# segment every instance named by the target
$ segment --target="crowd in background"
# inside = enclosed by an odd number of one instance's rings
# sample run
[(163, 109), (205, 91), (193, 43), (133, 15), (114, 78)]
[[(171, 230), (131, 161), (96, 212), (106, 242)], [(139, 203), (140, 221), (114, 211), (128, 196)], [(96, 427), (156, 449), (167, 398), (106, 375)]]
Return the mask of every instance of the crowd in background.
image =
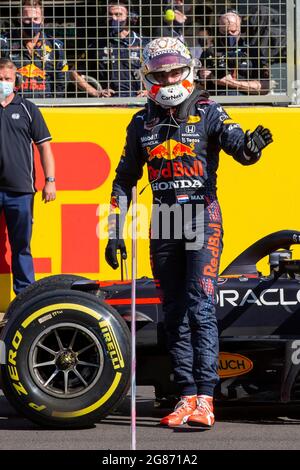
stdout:
[(38, 0), (23, 0), (8, 8), (0, 5), (1, 21), (0, 50), (1, 56), (10, 58), (16, 65), (22, 80), (19, 91), (28, 97), (39, 98), (90, 97), (137, 97), (146, 95), (139, 73), (142, 49), (149, 40), (159, 36), (171, 36), (178, 37), (189, 46), (196, 63), (196, 78), (203, 87), (209, 90), (212, 95), (263, 95), (285, 91), (284, 74), (286, 67), (286, 14), (283, 2), (269, 1), (228, 1), (208, 0), (200, 2), (185, 0), (165, 0), (149, 2), (119, 0), (97, 1), (84, 0), (75, 2), (50, 2)]

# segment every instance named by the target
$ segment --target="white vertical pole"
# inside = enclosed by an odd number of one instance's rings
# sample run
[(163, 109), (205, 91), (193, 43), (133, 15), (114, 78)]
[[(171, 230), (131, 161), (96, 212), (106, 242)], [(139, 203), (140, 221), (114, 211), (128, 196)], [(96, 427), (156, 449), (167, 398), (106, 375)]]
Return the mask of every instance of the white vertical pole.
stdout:
[(136, 450), (136, 279), (137, 257), (137, 206), (136, 208), (137, 200), (137, 190), (136, 186), (132, 188), (132, 275), (131, 298), (131, 450)]

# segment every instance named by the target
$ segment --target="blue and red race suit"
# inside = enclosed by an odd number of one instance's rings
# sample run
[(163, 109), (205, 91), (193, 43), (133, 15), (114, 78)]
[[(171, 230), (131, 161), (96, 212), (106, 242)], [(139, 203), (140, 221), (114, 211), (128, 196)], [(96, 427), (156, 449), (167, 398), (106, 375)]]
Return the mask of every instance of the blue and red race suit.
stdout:
[[(182, 395), (205, 394), (211, 396), (218, 381), (218, 332), (215, 311), (217, 281), (223, 234), (221, 213), (216, 193), (216, 173), (219, 161), (219, 153), (221, 148), (244, 166), (257, 162), (258, 156), (246, 154), (244, 143), (245, 134), (237, 123), (232, 122), (225, 110), (215, 102), (201, 98), (191, 105), (185, 119), (177, 120), (177, 109), (169, 110), (157, 107), (155, 116), (150, 125), (146, 108), (134, 115), (127, 129), (127, 141), (119, 164), (117, 168), (112, 193), (112, 207), (118, 207), (121, 195), (130, 201), (132, 188), (142, 176), (143, 166), (147, 162), (149, 179), (153, 193), (153, 201), (159, 208), (163, 205), (175, 207), (192, 207), (192, 214), (189, 219), (181, 218), (180, 227), (173, 227), (169, 237), (162, 236), (161, 231), (150, 239), (150, 253), (154, 277), (158, 279), (162, 292), (166, 337), (174, 371), (175, 382), (179, 385), (179, 391)], [(191, 249), (186, 235), (186, 224), (195, 227), (197, 223), (203, 236), (201, 243)], [(195, 209), (200, 206), (202, 218)], [(182, 236), (178, 238), (178, 230)]]
[(42, 98), (65, 97), (66, 87), (68, 80), (67, 74), (68, 68), (63, 42), (49, 36), (45, 33), (41, 33), (38, 41), (31, 54), (27, 49), (24, 41), (20, 37), (20, 29), (12, 32), (11, 38), (5, 33), (0, 36), (0, 44), (1, 56), (12, 60), (16, 66), (19, 73), (22, 77), (22, 83), (20, 91), (25, 98)]

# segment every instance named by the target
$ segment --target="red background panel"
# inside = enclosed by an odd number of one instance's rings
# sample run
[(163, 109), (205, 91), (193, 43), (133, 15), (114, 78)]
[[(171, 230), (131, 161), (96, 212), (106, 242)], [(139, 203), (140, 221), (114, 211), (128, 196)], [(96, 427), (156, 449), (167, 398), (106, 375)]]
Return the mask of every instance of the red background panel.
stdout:
[[(103, 148), (94, 143), (88, 142), (65, 142), (61, 143), (51, 143), (52, 150), (54, 155), (56, 166), (56, 186), (57, 190), (92, 190), (97, 188), (105, 182), (109, 174), (111, 165), (110, 158)], [(42, 189), (44, 185), (44, 177), (41, 165), (39, 163), (39, 157), (37, 148), (35, 147), (34, 152), (36, 167), (36, 181), (37, 189)]]
[(62, 208), (62, 260), (61, 273), (99, 273), (99, 240), (96, 231), (99, 218), (97, 214), (98, 204), (72, 204), (64, 205), (63, 203)]

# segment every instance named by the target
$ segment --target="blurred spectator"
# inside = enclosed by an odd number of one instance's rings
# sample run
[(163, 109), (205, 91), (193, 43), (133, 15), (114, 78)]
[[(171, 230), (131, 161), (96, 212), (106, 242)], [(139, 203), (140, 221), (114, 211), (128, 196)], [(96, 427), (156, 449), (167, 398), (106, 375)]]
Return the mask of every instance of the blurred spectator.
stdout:
[(286, 61), (286, 26), (282, 22), (282, 16), (275, 10), (266, 5), (260, 5), (257, 10), (251, 9), (252, 12), (249, 16), (249, 45), (255, 47), (259, 47), (261, 54), (266, 58), (270, 57), (271, 62)]
[(200, 71), (200, 78), (205, 80), (205, 88), (213, 93), (220, 95), (259, 94), (265, 94), (270, 91), (269, 70), (267, 61), (262, 58), (258, 49), (254, 47), (250, 47), (244, 38), (241, 34), (241, 18), (236, 11), (231, 10), (219, 17), (218, 28), (219, 34), (215, 41), (215, 45), (205, 50), (201, 56), (201, 60), (203, 67)]
[(201, 56), (204, 51), (213, 47), (214, 43), (212, 36), (211, 36), (208, 28), (203, 27), (203, 25), (195, 24), (191, 27), (190, 27), (185, 30), (185, 41), (189, 48), (192, 54), (195, 59), (199, 60)]
[(44, 32), (44, 19), (42, 3), (38, 0), (25, 0), (22, 5), (20, 17), (17, 28), (11, 30), (11, 33), (5, 33), (0, 35), (0, 44), (1, 56), (11, 59), (15, 63), (19, 73), (23, 79), (21, 90), (22, 94), (27, 97), (41, 98), (46, 97), (61, 97), (65, 96), (66, 83), (67, 79), (66, 74), (68, 67), (65, 55), (64, 46), (63, 42), (48, 35)]
[[(130, 96), (137, 96), (144, 93), (139, 73), (140, 65), (140, 57), (143, 46), (143, 39), (132, 29), (138, 20), (137, 14), (133, 11), (129, 11), (128, 5), (122, 2), (117, 1), (108, 3), (108, 37), (92, 38), (88, 41), (88, 45), (85, 54), (77, 64), (77, 73), (71, 72), (72, 79), (77, 81), (80, 88), (90, 94), (92, 90), (86, 85), (89, 85), (82, 75), (86, 75), (91, 77), (98, 81), (103, 89), (98, 91), (94, 96), (111, 96), (111, 95), (123, 97)], [(81, 77), (81, 82), (77, 79)]]

